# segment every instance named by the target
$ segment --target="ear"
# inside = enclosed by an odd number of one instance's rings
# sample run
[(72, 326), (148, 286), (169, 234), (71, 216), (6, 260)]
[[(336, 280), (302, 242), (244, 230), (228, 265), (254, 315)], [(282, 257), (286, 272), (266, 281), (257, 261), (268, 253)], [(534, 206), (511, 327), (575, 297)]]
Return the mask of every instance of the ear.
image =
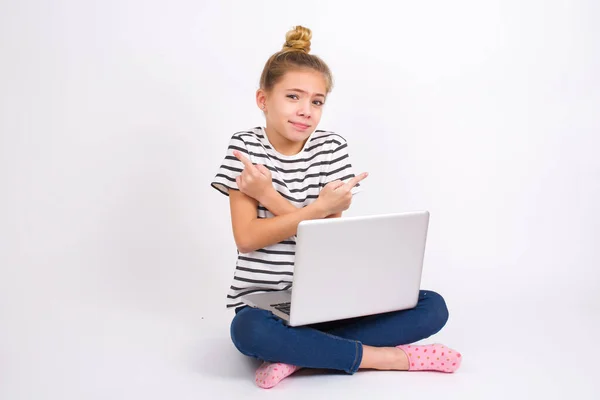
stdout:
[(266, 111), (266, 103), (267, 97), (265, 91), (262, 89), (258, 89), (256, 93), (256, 99), (257, 105), (262, 111)]

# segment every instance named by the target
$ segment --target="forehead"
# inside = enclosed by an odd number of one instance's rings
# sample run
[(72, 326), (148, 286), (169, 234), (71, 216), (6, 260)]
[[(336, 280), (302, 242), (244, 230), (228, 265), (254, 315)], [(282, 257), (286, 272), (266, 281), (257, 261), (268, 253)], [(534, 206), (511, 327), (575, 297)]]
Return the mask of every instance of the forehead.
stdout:
[(278, 90), (299, 89), (312, 94), (319, 93), (326, 94), (326, 80), (321, 72), (309, 70), (302, 70), (298, 71), (288, 71), (275, 86)]

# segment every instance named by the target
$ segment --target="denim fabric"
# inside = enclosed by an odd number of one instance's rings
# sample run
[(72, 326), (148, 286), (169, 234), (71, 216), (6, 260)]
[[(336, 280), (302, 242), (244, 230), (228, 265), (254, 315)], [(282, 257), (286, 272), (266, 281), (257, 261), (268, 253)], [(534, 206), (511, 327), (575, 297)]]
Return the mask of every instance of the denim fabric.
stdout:
[(352, 374), (357, 371), (362, 361), (363, 345), (382, 347), (413, 343), (437, 333), (448, 321), (448, 311), (444, 299), (437, 292), (421, 290), (417, 305), (412, 309), (299, 327), (290, 327), (284, 324), (282, 320), (269, 311), (244, 306), (237, 309), (230, 330), (232, 340), (235, 346), (242, 354), (265, 361), (286, 363), (302, 367), (340, 370)]

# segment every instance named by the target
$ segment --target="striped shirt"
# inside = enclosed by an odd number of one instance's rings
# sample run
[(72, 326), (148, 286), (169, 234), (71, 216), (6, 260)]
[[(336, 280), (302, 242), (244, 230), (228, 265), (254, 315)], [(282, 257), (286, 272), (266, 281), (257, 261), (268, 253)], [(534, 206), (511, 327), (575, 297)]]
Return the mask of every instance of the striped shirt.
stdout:
[[(271, 171), (273, 186), (283, 197), (300, 209), (314, 202), (318, 197), (320, 190), (329, 182), (339, 180), (346, 182), (354, 176), (346, 140), (341, 136), (332, 132), (315, 130), (308, 139), (303, 149), (298, 154), (290, 156), (277, 152), (269, 141), (264, 128), (256, 127), (251, 130), (236, 133), (231, 137), (225, 158), (210, 186), (228, 196), (231, 189), (238, 190), (235, 178), (242, 173), (244, 166), (233, 154), (234, 149), (240, 151), (255, 164), (262, 164)], [(295, 254), (295, 235), (280, 242), (249, 253), (238, 253), (233, 281), (227, 296), (227, 308), (236, 307), (242, 304), (239, 298), (246, 294), (290, 289), (292, 282)], [(257, 210), (257, 218), (270, 218), (275, 216), (260, 203)], [(360, 183), (352, 191), (353, 195), (360, 192)]]

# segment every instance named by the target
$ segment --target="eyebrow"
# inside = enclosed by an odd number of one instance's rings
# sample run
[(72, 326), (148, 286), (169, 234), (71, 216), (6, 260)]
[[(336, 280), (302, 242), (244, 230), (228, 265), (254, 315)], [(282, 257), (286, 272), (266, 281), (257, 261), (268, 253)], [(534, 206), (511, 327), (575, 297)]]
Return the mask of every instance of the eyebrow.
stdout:
[[(303, 90), (296, 88), (287, 89), (290, 91), (294, 91), (299, 92), (305, 94), (307, 94), (307, 92)], [(326, 97), (325, 95), (320, 93), (316, 93), (315, 95), (317, 96)]]

